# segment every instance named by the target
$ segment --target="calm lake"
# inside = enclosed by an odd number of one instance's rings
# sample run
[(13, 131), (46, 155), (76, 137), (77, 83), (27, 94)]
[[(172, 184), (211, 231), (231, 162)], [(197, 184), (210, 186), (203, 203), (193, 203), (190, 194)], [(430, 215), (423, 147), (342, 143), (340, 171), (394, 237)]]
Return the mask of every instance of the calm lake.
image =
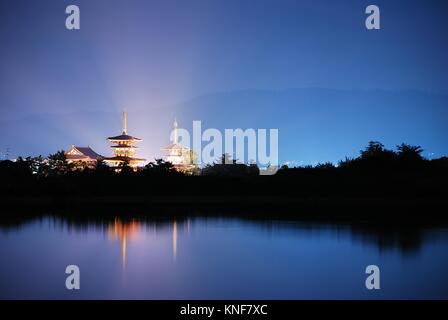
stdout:
[[(314, 224), (296, 221), (247, 220), (240, 218), (176, 218), (151, 220), (132, 217), (77, 221), (48, 216), (0, 226), (0, 298), (111, 299), (326, 299), (361, 299), (448, 298), (448, 228), (427, 229), (405, 228), (401, 230), (371, 228), (348, 225)], [(368, 291), (365, 286), (365, 267), (373, 264), (379, 266), (381, 271), (381, 289)], [(65, 267), (73, 264), (80, 267), (81, 289), (69, 291), (65, 287)]]

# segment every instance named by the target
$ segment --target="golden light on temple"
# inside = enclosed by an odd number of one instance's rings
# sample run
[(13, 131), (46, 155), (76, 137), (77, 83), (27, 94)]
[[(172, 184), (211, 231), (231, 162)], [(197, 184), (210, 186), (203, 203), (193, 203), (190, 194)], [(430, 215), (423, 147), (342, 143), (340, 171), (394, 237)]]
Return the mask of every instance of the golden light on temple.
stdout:
[(135, 169), (145, 161), (145, 159), (135, 157), (137, 148), (136, 144), (142, 141), (142, 139), (128, 135), (127, 126), (127, 116), (126, 112), (123, 112), (123, 127), (122, 134), (117, 136), (110, 137), (107, 139), (112, 145), (111, 147), (114, 155), (113, 157), (105, 158), (104, 161), (113, 167), (118, 168), (125, 163), (131, 167)]
[(197, 154), (190, 148), (186, 147), (179, 143), (178, 124), (176, 118), (173, 124), (172, 139), (172, 143), (162, 149), (165, 154), (163, 158), (166, 162), (170, 162), (174, 167), (177, 171), (182, 172), (186, 174), (192, 175), (197, 173), (198, 168), (197, 161)]
[(121, 249), (122, 267), (124, 271), (126, 267), (126, 262), (127, 240), (132, 239), (138, 234), (140, 227), (139, 223), (137, 221), (133, 220), (129, 222), (121, 222), (117, 217), (112, 225), (111, 223), (108, 227), (107, 232), (109, 240), (121, 240)]

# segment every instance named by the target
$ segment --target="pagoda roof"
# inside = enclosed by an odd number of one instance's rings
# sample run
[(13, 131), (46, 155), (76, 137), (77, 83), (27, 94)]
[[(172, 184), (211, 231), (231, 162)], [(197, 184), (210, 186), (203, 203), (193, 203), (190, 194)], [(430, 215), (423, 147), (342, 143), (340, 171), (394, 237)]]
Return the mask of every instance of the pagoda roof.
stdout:
[(77, 151), (78, 150), (85, 155), (90, 157), (91, 158), (101, 158), (102, 156), (97, 153), (92, 149), (89, 147), (76, 147)]
[(124, 149), (135, 148), (133, 149), (137, 149), (140, 147), (133, 145), (114, 145), (109, 147), (119, 149), (121, 148)]
[(103, 158), (103, 156), (102, 156), (97, 153), (92, 149), (89, 147), (80, 147), (73, 145), (72, 146), (70, 150), (69, 150), (65, 153), (68, 160), (77, 160), (86, 159), (88, 158), (96, 160), (97, 159)]
[(141, 141), (142, 139), (125, 134), (122, 134), (122, 135), (111, 137), (106, 138), (109, 140), (118, 141)]

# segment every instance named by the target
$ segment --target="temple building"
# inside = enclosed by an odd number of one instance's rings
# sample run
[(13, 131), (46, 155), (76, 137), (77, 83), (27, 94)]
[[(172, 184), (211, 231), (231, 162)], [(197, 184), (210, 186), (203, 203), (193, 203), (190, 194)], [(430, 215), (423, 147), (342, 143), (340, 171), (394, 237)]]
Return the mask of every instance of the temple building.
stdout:
[(164, 160), (173, 164), (175, 169), (186, 174), (195, 174), (198, 169), (197, 161), (197, 157), (194, 151), (178, 143), (178, 124), (175, 118), (174, 122), (173, 127), (172, 141), (173, 143), (163, 148), (164, 154)]
[(117, 136), (109, 137), (108, 141), (112, 143), (112, 146), (111, 146), (114, 156), (109, 158), (105, 158), (104, 161), (111, 166), (117, 168), (121, 166), (125, 163), (136, 170), (146, 159), (135, 157), (137, 147), (136, 144), (143, 140), (127, 134), (127, 123), (126, 112), (123, 112), (123, 130), (121, 135)]
[(74, 145), (73, 144), (69, 150), (65, 152), (66, 160), (69, 164), (82, 164), (91, 167), (95, 165), (97, 161), (103, 159), (104, 157), (98, 154), (88, 146), (89, 147), (79, 147)]

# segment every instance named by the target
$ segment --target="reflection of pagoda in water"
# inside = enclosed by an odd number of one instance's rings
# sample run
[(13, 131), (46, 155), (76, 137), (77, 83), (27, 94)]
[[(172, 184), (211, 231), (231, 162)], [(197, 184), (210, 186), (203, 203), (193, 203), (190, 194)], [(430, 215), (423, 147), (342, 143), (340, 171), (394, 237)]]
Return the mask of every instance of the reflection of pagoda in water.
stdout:
[[(139, 232), (143, 229), (138, 221), (134, 220), (123, 222), (118, 218), (116, 218), (113, 223), (108, 225), (107, 230), (107, 235), (109, 240), (117, 241), (117, 240), (121, 242), (121, 249), (122, 269), (125, 270), (126, 269), (127, 247), (128, 241), (136, 238)], [(177, 255), (178, 237), (178, 228), (176, 220), (174, 220), (171, 226), (171, 230), (172, 250), (173, 259), (176, 260)], [(187, 228), (188, 234), (190, 227), (190, 222), (188, 219)]]
[(127, 134), (127, 123), (126, 112), (123, 112), (123, 129), (122, 134), (118, 136), (110, 137), (107, 139), (113, 144), (111, 147), (115, 156), (108, 158), (103, 159), (105, 162), (114, 167), (119, 167), (126, 163), (126, 164), (135, 169), (143, 162), (146, 160), (144, 159), (135, 157), (137, 146), (134, 146), (142, 139), (131, 136)]
[(108, 227), (107, 231), (109, 239), (114, 240), (121, 240), (122, 269), (125, 269), (126, 265), (126, 259), (127, 239), (135, 237), (138, 232), (140, 227), (138, 222), (134, 221), (126, 222), (122, 222), (118, 219), (115, 219), (114, 223)]

